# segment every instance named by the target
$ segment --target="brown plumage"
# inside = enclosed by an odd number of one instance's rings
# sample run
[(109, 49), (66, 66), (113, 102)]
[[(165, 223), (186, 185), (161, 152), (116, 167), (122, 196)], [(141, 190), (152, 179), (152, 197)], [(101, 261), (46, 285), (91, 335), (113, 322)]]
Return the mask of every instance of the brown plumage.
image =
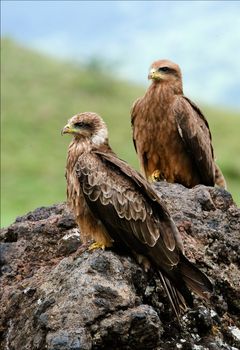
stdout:
[(155, 176), (159, 179), (167, 180), (168, 182), (179, 183), (187, 187), (192, 187), (198, 184), (204, 184), (210, 186), (218, 185), (222, 187), (226, 187), (225, 181), (220, 169), (216, 165), (214, 158), (211, 135), (208, 124), (204, 116), (198, 107), (183, 94), (181, 70), (178, 65), (168, 60), (160, 60), (153, 63), (150, 69), (149, 78), (153, 81), (143, 97), (138, 99), (134, 104), (132, 109), (131, 116), (133, 131), (133, 139), (136, 151), (138, 155), (142, 172), (147, 179), (151, 179)]
[(86, 112), (72, 117), (61, 132), (73, 134), (73, 140), (69, 146), (66, 169), (68, 203), (75, 214), (77, 223), (80, 227), (83, 241), (94, 239), (99, 247), (109, 247), (116, 243), (129, 248), (139, 259), (143, 256), (158, 270), (164, 286), (176, 313), (180, 313), (180, 309), (192, 304), (192, 297), (189, 288), (203, 297), (207, 297), (212, 289), (211, 283), (205, 275), (199, 270), (183, 255), (181, 237), (165, 206), (150, 185), (142, 176), (114, 154), (108, 143), (108, 134), (106, 126), (102, 119), (94, 113)]

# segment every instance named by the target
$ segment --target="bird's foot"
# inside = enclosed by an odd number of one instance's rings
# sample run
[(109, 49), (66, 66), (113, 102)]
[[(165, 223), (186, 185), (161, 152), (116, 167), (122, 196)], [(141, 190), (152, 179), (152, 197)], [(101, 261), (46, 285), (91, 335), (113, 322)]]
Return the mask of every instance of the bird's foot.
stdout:
[(158, 170), (158, 169), (154, 171), (151, 175), (151, 180), (154, 182), (159, 182), (162, 178), (160, 170)]
[(90, 251), (97, 249), (100, 249), (105, 250), (105, 246), (106, 247), (103, 243), (97, 242), (95, 242), (91, 244), (88, 249)]

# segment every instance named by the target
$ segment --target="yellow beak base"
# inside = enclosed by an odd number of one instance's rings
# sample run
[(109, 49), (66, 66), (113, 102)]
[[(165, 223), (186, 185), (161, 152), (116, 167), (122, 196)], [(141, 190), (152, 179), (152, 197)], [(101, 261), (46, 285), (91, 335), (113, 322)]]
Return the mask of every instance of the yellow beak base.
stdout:
[(70, 134), (74, 132), (74, 131), (68, 123), (61, 131), (61, 135), (69, 133), (67, 134)]

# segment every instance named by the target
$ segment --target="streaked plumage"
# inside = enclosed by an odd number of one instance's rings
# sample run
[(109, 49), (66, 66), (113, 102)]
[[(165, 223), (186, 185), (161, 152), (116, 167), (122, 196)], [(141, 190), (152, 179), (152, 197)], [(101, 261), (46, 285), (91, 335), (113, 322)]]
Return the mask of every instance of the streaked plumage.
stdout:
[(227, 187), (221, 171), (215, 163), (214, 158), (211, 135), (208, 124), (204, 116), (198, 107), (183, 94), (181, 70), (178, 65), (168, 60), (159, 60), (152, 64), (150, 69), (149, 78), (153, 81), (144, 96), (135, 102), (132, 109), (131, 116), (133, 131), (133, 139), (136, 151), (138, 155), (142, 171), (147, 179), (151, 179), (154, 172), (158, 172), (158, 178), (169, 182), (182, 184), (186, 187), (192, 187), (198, 184), (204, 184), (210, 186), (218, 185), (222, 187)]
[(68, 124), (64, 127), (63, 132), (73, 134), (74, 138), (69, 147), (66, 168), (67, 190), (68, 202), (76, 216), (76, 220), (80, 227), (83, 240), (94, 239), (101, 246), (109, 247), (115, 244), (127, 246), (138, 256), (144, 256), (157, 268), (174, 309), (177, 314), (185, 307), (185, 303), (192, 305), (192, 297), (188, 287), (203, 297), (207, 297), (212, 288), (209, 279), (183, 256), (181, 237), (164, 204), (148, 182), (137, 172), (114, 154), (108, 143), (108, 135), (106, 126), (102, 119), (94, 113), (87, 112), (75, 116), (69, 120)]

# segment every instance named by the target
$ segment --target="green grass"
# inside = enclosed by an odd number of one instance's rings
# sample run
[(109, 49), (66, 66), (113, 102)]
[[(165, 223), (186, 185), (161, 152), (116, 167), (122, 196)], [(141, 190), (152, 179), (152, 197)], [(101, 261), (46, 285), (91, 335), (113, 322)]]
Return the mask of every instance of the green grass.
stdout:
[[(78, 112), (87, 111), (94, 111), (100, 114), (108, 125), (111, 145), (120, 157), (126, 160), (138, 169), (138, 163), (132, 143), (130, 123), (130, 109), (134, 100), (144, 93), (144, 88), (115, 78), (114, 74), (109, 75), (93, 67), (80, 67), (73, 63), (65, 63), (42, 55), (20, 46), (16, 43), (9, 39), (2, 39), (2, 102), (1, 106), (2, 124), (2, 167), (1, 190), (2, 203), (1, 218), (2, 226), (8, 225), (17, 217), (38, 206), (49, 205), (65, 200), (65, 184), (64, 171), (67, 148), (70, 141), (70, 137), (60, 137), (60, 131), (70, 117)], [(205, 107), (203, 109), (207, 116), (211, 127), (218, 162), (227, 178), (229, 190), (233, 195), (236, 201), (240, 202), (238, 195), (240, 184), (240, 159), (239, 138), (240, 120), (235, 112)]]

